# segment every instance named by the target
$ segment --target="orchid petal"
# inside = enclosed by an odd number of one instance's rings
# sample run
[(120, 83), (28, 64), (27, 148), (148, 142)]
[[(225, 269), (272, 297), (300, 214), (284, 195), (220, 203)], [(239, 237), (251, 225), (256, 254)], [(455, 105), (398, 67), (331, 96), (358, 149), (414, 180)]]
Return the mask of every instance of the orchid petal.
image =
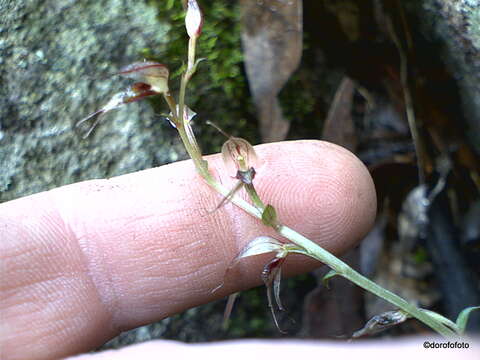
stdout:
[(461, 311), (456, 321), (456, 325), (459, 329), (460, 330), (460, 334), (464, 334), (468, 320), (469, 317), (472, 312), (476, 310), (480, 310), (480, 306), (474, 306), (472, 307), (468, 307)]
[[(107, 104), (100, 109), (90, 114), (86, 117), (79, 121), (76, 125), (77, 127), (88, 120), (96, 116), (100, 116), (123, 105), (131, 98), (138, 95), (129, 88), (126, 91), (115, 94), (108, 102)], [(100, 117), (93, 123), (93, 124), (84, 136), (84, 138), (88, 137), (96, 126), (97, 126), (101, 119)]]
[(229, 295), (226, 306), (224, 312), (223, 324), (223, 328), (226, 329), (231, 315), (236, 298), (238, 297), (240, 293), (238, 292)]
[(257, 162), (257, 156), (255, 151), (252, 145), (245, 139), (231, 136), (223, 145), (221, 152), (226, 167), (229, 172), (235, 173), (239, 170), (243, 171), (247, 171), (249, 168), (254, 167)]
[(280, 327), (278, 321), (276, 317), (275, 310), (273, 306), (272, 295), (272, 282), (273, 284), (273, 291), (276, 302), (279, 310), (283, 310), (279, 295), (280, 289), (281, 271), (281, 267), (285, 260), (288, 253), (282, 255), (281, 257), (279, 254), (273, 259), (265, 265), (262, 274), (262, 279), (267, 289), (267, 293), (268, 305), (271, 311), (272, 316), (275, 324), (277, 328), (280, 332), (285, 333)]
[[(216, 207), (212, 212), (216, 211), (217, 210), (221, 207), (227, 202), (231, 200), (231, 199), (235, 194), (238, 191), (242, 188), (243, 184), (240, 180), (236, 184), (227, 194)], [(234, 261), (238, 261), (237, 257)]]
[(126, 77), (134, 79), (146, 84), (150, 85), (152, 90), (158, 93), (166, 93), (169, 91), (168, 82), (169, 76), (169, 72), (168, 68), (164, 65), (159, 63), (149, 61), (151, 62), (139, 62), (130, 64), (122, 68), (118, 74)]
[[(264, 253), (277, 252), (277, 257), (279, 253), (281, 257), (285, 257), (289, 252), (285, 249), (286, 244), (283, 243), (273, 238), (266, 236), (260, 236), (248, 243), (231, 263), (226, 270), (224, 276), (224, 280), (221, 284), (214, 288), (211, 292), (213, 293), (223, 287), (225, 279), (229, 272), (241, 259), (246, 257), (259, 255)], [(226, 197), (219, 206), (224, 202)], [(240, 181), (239, 183), (241, 186), (242, 184)]]
[(281, 302), (280, 295), (280, 290), (281, 276), (282, 270), (281, 265), (280, 265), (274, 277), (273, 284), (273, 291), (277, 305), (279, 310), (283, 311), (285, 309), (284, 308)]
[(256, 238), (247, 244), (240, 253), (235, 260), (238, 260), (246, 257), (258, 255), (271, 252), (279, 251), (283, 250), (283, 243), (273, 238), (266, 236), (261, 236)]

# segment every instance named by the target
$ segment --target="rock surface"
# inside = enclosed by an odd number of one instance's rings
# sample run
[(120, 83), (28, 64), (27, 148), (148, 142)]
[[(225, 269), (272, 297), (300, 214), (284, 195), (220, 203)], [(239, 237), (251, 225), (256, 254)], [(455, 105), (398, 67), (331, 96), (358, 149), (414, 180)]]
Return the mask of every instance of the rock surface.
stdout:
[(464, 118), (470, 130), (466, 131), (470, 139), (470, 144), (480, 153), (480, 22), (480, 0), (425, 0), (421, 2), (414, 2), (414, 10), (423, 21), (419, 22), (423, 28), (424, 35), (433, 41), (441, 45), (442, 53), (438, 55), (445, 57), (447, 68), (456, 78), (462, 103), (463, 114), (458, 115)]
[(82, 118), (105, 104), (113, 94), (125, 88), (126, 82), (116, 77), (105, 77), (128, 63), (143, 60), (140, 54), (143, 48), (161, 49), (165, 42), (163, 36), (167, 26), (156, 21), (156, 9), (132, 0), (43, 1), (35, 0), (8, 0), (0, 2), (0, 145), (0, 201), (5, 201), (81, 180), (115, 176), (174, 161), (184, 156), (175, 133), (163, 119), (155, 114), (147, 102), (132, 104), (107, 114), (91, 136), (84, 140), (82, 136), (88, 128), (88, 124), (79, 131), (73, 126)]

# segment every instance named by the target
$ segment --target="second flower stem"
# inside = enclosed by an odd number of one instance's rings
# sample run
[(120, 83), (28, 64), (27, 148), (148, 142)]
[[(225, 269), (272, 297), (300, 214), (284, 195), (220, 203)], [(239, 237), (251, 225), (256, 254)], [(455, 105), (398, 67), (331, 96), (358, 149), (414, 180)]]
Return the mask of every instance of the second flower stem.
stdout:
[[(337, 274), (351, 281), (360, 287), (382, 298), (430, 327), (443, 336), (448, 338), (455, 336), (456, 332), (427, 312), (422, 310), (411, 304), (399, 296), (385, 289), (362, 275), (338, 258), (312, 241), (287, 226), (277, 223), (273, 228), (281, 235), (296, 245), (304, 249), (309, 256), (327, 265)], [(180, 88), (178, 114), (171, 97), (166, 97), (167, 102), (172, 110), (173, 116), (176, 117), (177, 129), (188, 154), (192, 159), (198, 172), (207, 183), (216, 191), (225, 197), (230, 197), (230, 191), (218, 182), (208, 170), (208, 164), (203, 158), (199, 147), (191, 141), (185, 127), (190, 125), (184, 117), (185, 94), (187, 85), (195, 70), (195, 56), (196, 38), (189, 39), (187, 71), (182, 76)], [(265, 207), (263, 203), (252, 185), (246, 185), (246, 190), (255, 206), (235, 195), (231, 196), (230, 201), (252, 216), (261, 220), (263, 211)]]
[[(356, 271), (347, 264), (317, 244), (285, 225), (280, 225), (275, 228), (279, 234), (288, 239), (293, 243), (303, 248), (310, 256), (327, 265), (339, 275), (351, 281), (360, 287), (378, 296), (402, 310), (430, 327), (443, 336), (448, 338), (456, 335), (455, 331), (449, 328), (407, 301), (365, 277)], [(211, 174), (208, 170), (203, 159), (193, 152), (183, 129), (179, 129), (180, 136), (184, 142), (187, 151), (192, 158), (199, 173), (210, 186), (216, 191), (225, 197), (229, 195), (229, 190), (219, 183)], [(254, 217), (261, 219), (263, 209), (253, 206), (238, 196), (235, 195), (231, 197), (230, 201)]]

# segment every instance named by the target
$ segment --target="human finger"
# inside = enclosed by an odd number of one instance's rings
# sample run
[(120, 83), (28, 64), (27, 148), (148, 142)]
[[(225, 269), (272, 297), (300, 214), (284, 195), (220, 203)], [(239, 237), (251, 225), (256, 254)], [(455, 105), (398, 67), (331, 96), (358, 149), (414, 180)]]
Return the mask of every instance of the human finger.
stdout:
[[(1, 257), (3, 273), (8, 275), (1, 285), (1, 310), (5, 325), (0, 340), (7, 358), (28, 358), (45, 359), (68, 355), (97, 346), (121, 331), (160, 319), (227, 294), (260, 284), (260, 272), (266, 257), (248, 259), (231, 272), (222, 291), (212, 294), (210, 290), (222, 282), (225, 268), (246, 243), (259, 235), (272, 234), (272, 230), (229, 203), (212, 213), (222, 198), (210, 189), (198, 175), (190, 160), (106, 180), (93, 180), (60, 188), (0, 205)], [(255, 185), (261, 197), (276, 208), (281, 221), (335, 253), (339, 253), (354, 245), (368, 230), (374, 218), (376, 205), (374, 188), (367, 170), (351, 153), (337, 146), (319, 141), (302, 141), (271, 144), (255, 147), (264, 164), (256, 171)], [(292, 257), (285, 266), (286, 274), (303, 272), (313, 267), (315, 263)], [(217, 155), (209, 158), (211, 171), (223, 182), (234, 185)]]

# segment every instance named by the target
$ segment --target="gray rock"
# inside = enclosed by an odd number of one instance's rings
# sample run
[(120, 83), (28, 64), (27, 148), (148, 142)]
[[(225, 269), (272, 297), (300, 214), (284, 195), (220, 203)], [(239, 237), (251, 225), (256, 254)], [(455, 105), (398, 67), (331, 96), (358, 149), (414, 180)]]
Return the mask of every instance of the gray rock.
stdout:
[(477, 152), (480, 153), (480, 35), (480, 0), (426, 0), (413, 2), (415, 11), (421, 19), (424, 35), (432, 41), (442, 44), (442, 56), (447, 60), (446, 64), (448, 68), (456, 78), (462, 103), (462, 109), (465, 117), (465, 121), (469, 129), (465, 132), (469, 137), (470, 142)]
[(128, 83), (116, 76), (106, 77), (125, 65), (142, 59), (140, 53), (143, 48), (158, 49), (159, 55), (166, 41), (164, 35), (169, 25), (159, 23), (156, 18), (156, 9), (141, 2), (130, 0), (95, 0), (73, 1), (6, 0), (0, 2), (0, 145), (0, 201), (5, 201), (81, 180), (114, 176), (139, 170), (177, 160), (185, 156), (174, 130), (144, 102), (130, 104), (107, 114), (91, 136), (84, 140), (82, 136), (88, 128), (88, 124), (79, 131), (74, 125), (82, 118), (105, 104), (113, 94), (124, 89)]

